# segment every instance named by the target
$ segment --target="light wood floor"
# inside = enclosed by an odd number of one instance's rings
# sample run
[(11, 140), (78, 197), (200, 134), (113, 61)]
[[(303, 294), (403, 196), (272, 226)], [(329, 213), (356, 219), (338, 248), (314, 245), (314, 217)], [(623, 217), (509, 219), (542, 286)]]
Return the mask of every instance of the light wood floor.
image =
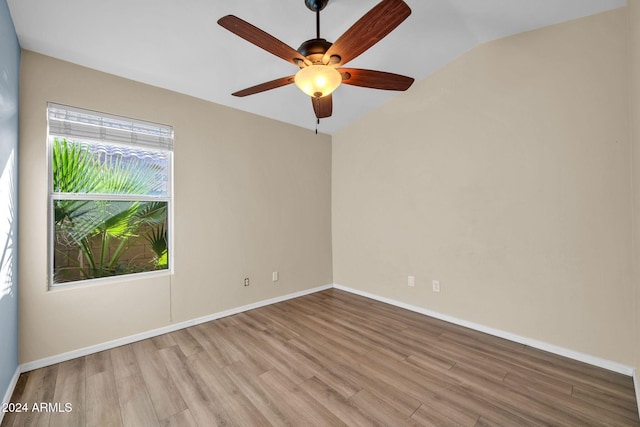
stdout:
[(509, 426), (548, 425), (577, 426), (598, 425), (621, 426), (640, 425), (631, 378), (337, 290), (329, 290), (269, 306), (23, 374), (11, 401), (29, 403), (47, 402), (72, 403), (71, 413), (7, 413), (1, 426), (157, 426), (272, 425), (315, 426), (362, 425)]

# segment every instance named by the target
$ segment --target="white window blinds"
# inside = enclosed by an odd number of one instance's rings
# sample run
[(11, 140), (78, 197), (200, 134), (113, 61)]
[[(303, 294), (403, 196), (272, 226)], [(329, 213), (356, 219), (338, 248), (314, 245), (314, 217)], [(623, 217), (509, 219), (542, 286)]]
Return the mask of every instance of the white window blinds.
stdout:
[(52, 103), (48, 103), (48, 117), (49, 135), (63, 138), (98, 141), (107, 141), (120, 144), (142, 146), (154, 149), (173, 150), (173, 128), (170, 126), (113, 115)]

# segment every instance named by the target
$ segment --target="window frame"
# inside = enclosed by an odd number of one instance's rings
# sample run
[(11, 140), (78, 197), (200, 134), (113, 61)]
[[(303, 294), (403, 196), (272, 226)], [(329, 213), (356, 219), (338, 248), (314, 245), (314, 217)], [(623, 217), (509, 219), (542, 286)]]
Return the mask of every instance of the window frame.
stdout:
[[(173, 201), (174, 187), (174, 157), (173, 143), (175, 139), (172, 126), (155, 123), (122, 116), (48, 102), (47, 107), (47, 134), (46, 138), (47, 160), (47, 212), (47, 251), (48, 255), (47, 278), (48, 290), (70, 287), (76, 287), (127, 281), (151, 276), (172, 275), (174, 271), (174, 248), (173, 244), (174, 228), (174, 205)], [(78, 280), (74, 281), (55, 283), (55, 221), (54, 206), (56, 200), (116, 201), (129, 202), (135, 201), (144, 202), (167, 202), (166, 220), (167, 228), (166, 234), (168, 263), (166, 269), (154, 270)], [(53, 146), (55, 137), (83, 143), (96, 143), (130, 147), (144, 150), (165, 152), (167, 156), (167, 172), (166, 195), (140, 195), (97, 193), (67, 193), (55, 192), (53, 186)], [(152, 147), (147, 144), (138, 144), (131, 142), (112, 141), (107, 137), (102, 139), (67, 136), (62, 136), (50, 133), (49, 118), (49, 108), (68, 108), (72, 111), (80, 111), (110, 118), (118, 119), (171, 129), (170, 144), (164, 147)]]

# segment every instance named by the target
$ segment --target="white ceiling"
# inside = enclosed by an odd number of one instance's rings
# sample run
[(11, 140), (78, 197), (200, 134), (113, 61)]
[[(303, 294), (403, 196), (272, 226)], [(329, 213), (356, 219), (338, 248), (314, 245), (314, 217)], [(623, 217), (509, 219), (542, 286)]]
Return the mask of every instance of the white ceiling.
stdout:
[[(311, 129), (315, 129), (315, 118), (309, 98), (293, 85), (243, 98), (231, 97), (232, 92), (267, 81), (294, 74), (297, 68), (243, 40), (219, 26), (216, 21), (224, 15), (233, 14), (255, 25), (296, 49), (304, 41), (315, 37), (315, 14), (306, 8), (302, 0), (7, 0), (21, 46), (26, 49), (113, 74)], [(627, 0), (405, 0), (412, 9), (412, 15), (388, 36), (347, 66), (392, 72), (422, 79), (452, 60), (482, 42), (623, 6)], [(342, 85), (334, 94), (333, 117), (321, 121), (319, 131), (332, 134), (397, 93)], [(377, 4), (379, 0), (331, 0), (321, 15), (321, 37), (333, 42), (364, 14)]]

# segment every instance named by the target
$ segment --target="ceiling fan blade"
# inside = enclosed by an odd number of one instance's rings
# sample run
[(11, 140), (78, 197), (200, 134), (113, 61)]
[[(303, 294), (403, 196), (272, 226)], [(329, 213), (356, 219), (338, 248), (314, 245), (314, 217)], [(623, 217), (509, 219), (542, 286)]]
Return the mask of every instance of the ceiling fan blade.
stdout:
[(228, 15), (221, 18), (217, 21), (219, 25), (251, 43), (295, 65), (299, 65), (296, 61), (308, 62), (308, 60), (293, 48), (260, 29), (245, 21), (233, 15)]
[(255, 94), (269, 90), (288, 85), (294, 83), (294, 76), (289, 76), (267, 82), (254, 86), (232, 93), (233, 96), (242, 97)]
[(337, 39), (335, 43), (329, 48), (324, 57), (325, 64), (332, 56), (336, 55), (341, 58), (337, 65), (343, 65), (357, 57), (375, 44), (391, 32), (407, 18), (411, 14), (411, 10), (407, 4), (402, 0), (383, 0), (366, 14)]
[(330, 117), (332, 114), (332, 96), (330, 93), (329, 95), (319, 98), (312, 97), (311, 99), (316, 117), (319, 119)]
[(413, 78), (392, 73), (379, 71), (353, 68), (340, 68), (339, 71), (343, 77), (342, 83), (357, 86), (376, 89), (403, 91), (407, 90), (414, 82)]

